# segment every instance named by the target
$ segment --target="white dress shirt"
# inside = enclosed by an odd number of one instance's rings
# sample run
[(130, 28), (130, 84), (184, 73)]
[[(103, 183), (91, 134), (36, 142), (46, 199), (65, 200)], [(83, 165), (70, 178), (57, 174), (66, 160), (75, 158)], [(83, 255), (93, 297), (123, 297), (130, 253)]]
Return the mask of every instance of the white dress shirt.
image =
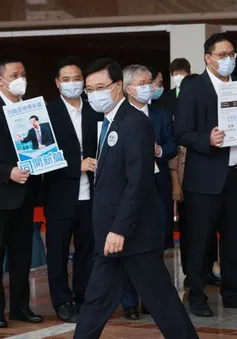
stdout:
[[(82, 130), (82, 112), (83, 102), (81, 98), (80, 99), (80, 104), (81, 102), (79, 109), (71, 105), (65, 100), (63, 96), (61, 96), (62, 99), (66, 107), (70, 117), (76, 133), (78, 139), (80, 144), (81, 152), (81, 157), (83, 160), (83, 149)], [(90, 200), (90, 186), (88, 176), (86, 172), (81, 172), (78, 201), (79, 200)]]
[[(210, 78), (215, 90), (218, 96), (219, 87), (219, 84), (223, 83), (221, 82), (223, 81), (218, 78), (207, 68), (207, 72)], [(233, 146), (231, 147), (230, 148), (229, 165), (229, 166), (233, 166), (237, 164), (237, 146)], [(231, 76), (229, 77), (229, 81), (232, 81)]]
[[(139, 108), (134, 105), (130, 102), (131, 105), (137, 109), (141, 111), (149, 118), (149, 111), (148, 104), (146, 104), (141, 108)], [(155, 154), (156, 157), (161, 158), (163, 153), (162, 147), (158, 145), (160, 149), (160, 151), (159, 155), (157, 155)]]
[[(109, 123), (107, 130), (107, 132), (104, 139), (101, 149), (102, 150), (104, 142), (106, 141), (106, 137), (111, 125), (118, 110), (123, 102), (124, 102), (125, 98), (124, 96), (118, 103), (109, 113), (105, 114), (105, 117), (108, 119)], [(98, 138), (98, 146), (99, 144), (100, 136), (103, 122), (98, 122), (97, 130)], [(99, 148), (97, 151), (97, 157), (99, 153)]]
[(118, 110), (123, 102), (124, 102), (125, 98), (124, 96), (118, 103), (109, 113), (105, 114), (105, 116), (109, 121), (110, 124), (109, 125), (107, 131), (109, 130), (110, 126), (113, 121)]

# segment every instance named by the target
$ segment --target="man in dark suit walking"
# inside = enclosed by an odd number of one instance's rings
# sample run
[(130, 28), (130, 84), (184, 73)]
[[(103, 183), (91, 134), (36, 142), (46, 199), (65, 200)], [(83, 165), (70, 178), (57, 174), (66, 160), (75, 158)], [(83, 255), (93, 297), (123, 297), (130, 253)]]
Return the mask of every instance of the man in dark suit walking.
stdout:
[(23, 143), (32, 142), (32, 147), (34, 150), (46, 147), (54, 143), (54, 139), (52, 134), (51, 131), (49, 123), (39, 123), (39, 119), (38, 116), (34, 115), (30, 117), (30, 121), (32, 125), (32, 127), (28, 132), (27, 136), (25, 138), (21, 137), (23, 136), (17, 135), (18, 140), (22, 142)]
[[(159, 170), (155, 177), (158, 200), (160, 211), (159, 219), (157, 221), (157, 227), (162, 224), (164, 228), (164, 248), (169, 248), (173, 247), (173, 212), (172, 189), (172, 184), (168, 161), (176, 155), (177, 151), (177, 147), (174, 135), (173, 126), (173, 121), (170, 115), (168, 114), (160, 108), (153, 108), (148, 104), (153, 96), (154, 88), (152, 76), (151, 72), (145, 66), (139, 65), (130, 65), (124, 69), (123, 74), (124, 78), (123, 83), (124, 92), (128, 99), (130, 104), (145, 114), (151, 121), (155, 135), (155, 145), (154, 143), (155, 160)], [(138, 299), (131, 289), (131, 295), (129, 301), (129, 292), (125, 293), (122, 299), (122, 303), (125, 309), (125, 316), (128, 311), (131, 311), (133, 306), (138, 306)]]
[(180, 93), (178, 114), (175, 121), (177, 138), (179, 144), (187, 147), (186, 161), (184, 174), (183, 187), (185, 204), (186, 240), (186, 257), (187, 273), (190, 283), (189, 300), (191, 311), (198, 316), (212, 316), (212, 311), (207, 303), (207, 297), (203, 291), (207, 280), (209, 265), (208, 258), (213, 237), (216, 233), (219, 218), (222, 217), (222, 224), (219, 225), (221, 238), (220, 242), (221, 282), (221, 291), (224, 307), (237, 308), (237, 250), (236, 241), (237, 237), (236, 216), (237, 184), (237, 146), (222, 148), (225, 132), (218, 129), (217, 95), (219, 84), (236, 79), (230, 76), (235, 67), (235, 51), (233, 45), (225, 34), (215, 34), (206, 41), (204, 46), (205, 52), (205, 59), (207, 67), (204, 73), (190, 82), (189, 86), (185, 86)]
[(4, 316), (5, 302), (4, 290), (2, 281), (3, 275), (3, 262), (5, 250), (7, 247), (9, 266), (10, 290), (10, 319), (33, 323), (38, 323), (43, 321), (42, 317), (34, 314), (29, 307), (30, 297), (29, 276), (32, 254), (32, 245), (33, 223), (34, 200), (37, 178), (30, 177), (29, 172), (24, 170), (20, 170), (17, 166), (17, 157), (2, 106), (18, 102), (24, 94), (26, 90), (26, 76), (23, 64), (17, 59), (5, 59), (0, 61), (0, 127), (1, 131), (0, 136), (0, 275), (1, 279), (0, 284), (0, 328), (7, 327), (7, 322)]
[[(91, 272), (94, 252), (94, 245), (92, 225), (92, 205), (94, 173), (96, 166), (97, 130), (97, 118), (99, 114), (93, 111), (89, 104), (81, 98), (84, 85), (81, 66), (77, 58), (69, 57), (59, 61), (56, 77), (56, 83), (61, 95), (57, 100), (48, 104), (48, 111), (59, 147), (64, 152), (64, 156), (68, 163), (68, 167), (45, 175), (45, 187), (46, 199), (45, 212), (47, 224), (47, 230), (46, 237), (49, 285), (52, 303), (59, 318), (66, 322), (76, 322), (76, 316), (84, 300), (84, 295)], [(69, 285), (67, 267), (70, 244), (73, 235), (75, 251), (73, 258), (73, 286), (72, 291)]]
[(127, 102), (123, 95), (123, 74), (119, 65), (115, 62), (108, 59), (101, 59), (92, 63), (85, 73), (86, 87), (89, 102), (96, 111), (102, 111), (105, 115), (100, 136), (98, 162), (95, 179), (95, 190), (93, 208), (93, 222), (95, 239), (96, 257), (86, 294), (86, 299), (79, 316), (74, 339), (98, 339), (107, 321), (115, 310), (121, 299), (128, 275), (166, 339), (183, 338), (192, 339), (198, 337), (172, 283), (164, 263), (162, 254), (163, 240), (163, 231), (161, 226), (157, 225), (158, 218), (156, 192), (154, 182), (154, 150), (155, 140), (152, 126), (148, 118)]

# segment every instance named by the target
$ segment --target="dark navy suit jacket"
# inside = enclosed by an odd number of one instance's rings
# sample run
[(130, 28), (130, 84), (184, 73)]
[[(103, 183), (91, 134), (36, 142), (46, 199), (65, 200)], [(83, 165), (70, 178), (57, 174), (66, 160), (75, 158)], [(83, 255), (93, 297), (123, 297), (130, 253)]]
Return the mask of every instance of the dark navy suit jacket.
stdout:
[[(159, 217), (154, 180), (154, 145), (155, 141), (152, 126), (148, 118), (141, 112), (132, 106), (125, 100), (120, 107), (113, 121), (107, 134), (98, 162), (98, 167), (96, 172), (93, 211), (93, 221), (96, 251), (103, 255), (103, 251), (107, 235), (110, 231), (125, 236), (125, 243), (123, 252), (116, 254), (112, 256), (128, 256), (163, 248), (163, 230), (162, 225), (158, 225)], [(108, 141), (111, 134), (118, 137), (115, 145), (109, 146)]]
[(162, 158), (156, 157), (155, 158), (160, 171), (156, 176), (156, 181), (158, 193), (165, 195), (170, 195), (171, 185), (171, 179), (170, 172), (168, 164), (168, 161), (176, 156), (177, 152), (177, 146), (174, 134), (174, 126), (173, 121), (171, 115), (166, 113), (166, 111), (159, 109), (154, 109), (154, 107), (149, 106), (149, 117), (152, 123), (153, 128), (155, 135), (155, 140), (158, 145), (162, 147)]
[[(230, 147), (218, 148), (210, 145), (210, 135), (213, 128), (218, 126), (217, 101), (217, 94), (206, 70), (203, 74), (190, 81), (189, 85), (184, 87), (180, 92), (179, 99), (179, 108), (176, 115), (175, 124), (176, 133), (179, 144), (187, 147), (183, 186), (183, 190), (203, 194), (219, 194), (222, 190), (224, 186), (228, 171)], [(232, 77), (232, 80), (236, 81), (236, 77)]]
[[(55, 142), (52, 134), (51, 131), (49, 123), (43, 123), (41, 124), (40, 124), (42, 139), (42, 143), (43, 145), (48, 146), (54, 143)], [(33, 149), (38, 149), (38, 142), (35, 130), (33, 129), (35, 128), (31, 128), (28, 132), (28, 135), (24, 138), (23, 142), (25, 143), (31, 141), (32, 143)]]

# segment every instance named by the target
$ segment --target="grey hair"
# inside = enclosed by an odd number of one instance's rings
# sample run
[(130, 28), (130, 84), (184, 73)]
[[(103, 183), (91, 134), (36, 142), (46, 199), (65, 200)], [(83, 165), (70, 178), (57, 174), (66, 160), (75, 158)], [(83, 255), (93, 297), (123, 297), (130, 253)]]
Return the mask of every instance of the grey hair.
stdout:
[(123, 71), (123, 91), (126, 96), (128, 95), (127, 91), (126, 90), (126, 86), (131, 84), (133, 80), (133, 78), (140, 75), (141, 73), (146, 72), (147, 72), (152, 76), (151, 72), (149, 70), (146, 66), (137, 64), (133, 64), (126, 67)]

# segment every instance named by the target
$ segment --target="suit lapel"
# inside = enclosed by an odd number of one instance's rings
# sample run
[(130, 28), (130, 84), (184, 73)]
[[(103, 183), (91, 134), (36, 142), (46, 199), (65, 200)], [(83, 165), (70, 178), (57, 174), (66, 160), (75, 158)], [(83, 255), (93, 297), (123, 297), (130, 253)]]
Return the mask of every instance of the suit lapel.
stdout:
[(120, 123), (124, 116), (126, 112), (126, 109), (127, 105), (130, 105), (127, 101), (126, 99), (121, 105), (118, 110), (118, 111), (115, 116), (114, 120), (111, 124), (106, 136), (104, 142), (101, 152), (98, 158), (98, 165), (96, 173), (95, 182), (97, 182), (101, 173), (103, 167), (107, 156), (111, 148), (108, 144), (107, 139), (108, 139), (108, 135), (112, 132), (114, 132), (118, 133), (120, 125)]
[(75, 131), (72, 121), (70, 117), (67, 109), (64, 103), (60, 97), (59, 102), (60, 108), (58, 112), (58, 121), (60, 121), (60, 125), (64, 126), (63, 127), (63, 130), (66, 131), (67, 134), (69, 134), (75, 138), (78, 142), (78, 143), (80, 147), (80, 144)]
[(148, 115), (149, 119), (153, 122), (153, 114), (154, 112), (151, 106), (149, 104), (148, 106)]
[(5, 106), (6, 105), (2, 98), (0, 96), (0, 115), (3, 117), (1, 117), (3, 122), (3, 126), (6, 132), (10, 135), (10, 133), (6, 118), (3, 110), (3, 106)]
[(84, 102), (83, 101), (82, 118), (82, 141), (84, 146), (86, 143), (87, 138), (90, 127), (90, 114), (88, 114), (88, 105)]
[(200, 76), (202, 77), (202, 81), (206, 84), (205, 90), (207, 95), (209, 99), (216, 101), (217, 101), (217, 95), (215, 89), (211, 80), (209, 76), (207, 71), (203, 71), (205, 72)]

